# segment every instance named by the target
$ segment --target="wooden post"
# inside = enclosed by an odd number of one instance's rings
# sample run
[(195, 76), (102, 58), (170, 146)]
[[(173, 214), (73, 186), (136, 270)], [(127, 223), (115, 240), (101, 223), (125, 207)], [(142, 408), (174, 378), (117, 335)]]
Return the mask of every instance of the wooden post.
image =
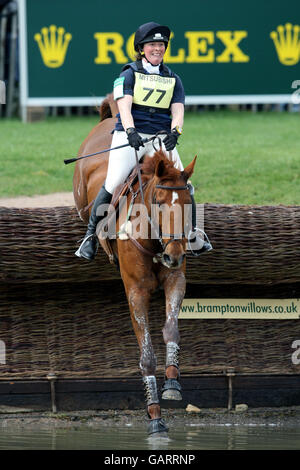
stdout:
[(17, 15), (16, 11), (12, 14), (11, 25), (11, 32), (9, 54), (9, 62), (8, 85), (7, 104), (6, 113), (6, 117), (11, 118), (13, 114), (14, 102), (16, 86), (16, 64), (17, 42)]
[(232, 394), (233, 390), (232, 383), (232, 379), (235, 375), (235, 369), (232, 367), (231, 367), (226, 370), (226, 374), (228, 378), (228, 404), (227, 408), (229, 412), (232, 408)]
[(47, 378), (50, 382), (51, 398), (52, 412), (55, 413), (57, 412), (56, 400), (55, 387), (55, 381), (57, 380), (57, 376), (52, 372), (50, 372), (47, 376)]
[[(7, 24), (7, 18), (5, 14), (4, 16), (0, 16), (0, 80), (4, 81), (4, 77), (5, 57), (5, 43)], [(4, 107), (3, 109), (1, 105), (0, 107), (0, 116), (5, 113), (4, 112)]]

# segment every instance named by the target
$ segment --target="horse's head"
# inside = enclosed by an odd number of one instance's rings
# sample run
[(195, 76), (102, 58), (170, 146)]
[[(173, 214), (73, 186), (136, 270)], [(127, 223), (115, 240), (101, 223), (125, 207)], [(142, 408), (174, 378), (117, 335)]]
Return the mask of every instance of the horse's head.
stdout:
[(162, 248), (162, 252), (159, 258), (162, 264), (171, 269), (176, 269), (181, 266), (185, 258), (186, 225), (192, 217), (189, 217), (191, 204), (190, 189), (188, 181), (193, 172), (196, 158), (182, 171), (175, 168), (173, 164), (161, 149), (152, 157), (146, 157), (142, 172), (150, 177), (150, 185), (151, 190), (149, 194), (151, 201), (151, 218), (157, 228), (156, 233)]

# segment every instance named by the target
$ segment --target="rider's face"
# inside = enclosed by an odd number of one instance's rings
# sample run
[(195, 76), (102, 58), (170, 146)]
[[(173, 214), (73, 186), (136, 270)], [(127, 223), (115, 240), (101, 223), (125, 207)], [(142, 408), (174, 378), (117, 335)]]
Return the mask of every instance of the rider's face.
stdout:
[(162, 62), (164, 54), (166, 49), (165, 44), (164, 42), (150, 42), (145, 44), (144, 45), (143, 50), (145, 54), (145, 56), (150, 63), (154, 65), (158, 65)]

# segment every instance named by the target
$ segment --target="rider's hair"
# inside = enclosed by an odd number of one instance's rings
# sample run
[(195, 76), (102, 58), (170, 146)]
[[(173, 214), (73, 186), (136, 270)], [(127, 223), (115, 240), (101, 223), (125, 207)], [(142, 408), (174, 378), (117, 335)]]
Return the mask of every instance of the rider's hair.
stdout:
[(135, 56), (135, 59), (138, 60), (142, 60), (142, 59), (144, 56), (142, 49), (140, 49)]

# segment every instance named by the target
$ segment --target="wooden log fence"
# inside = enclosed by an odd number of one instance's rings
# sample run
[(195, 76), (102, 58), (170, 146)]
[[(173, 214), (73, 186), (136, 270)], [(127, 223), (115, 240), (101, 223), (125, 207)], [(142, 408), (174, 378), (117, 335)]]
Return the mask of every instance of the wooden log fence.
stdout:
[[(0, 380), (46, 380), (51, 371), (59, 380), (99, 379), (131, 379), (139, 377), (139, 352), (131, 324), (125, 293), (118, 269), (109, 263), (106, 255), (100, 250), (93, 264), (73, 256), (78, 241), (86, 233), (74, 207), (30, 209), (14, 209), (1, 207), (0, 212), (0, 339), (6, 346), (6, 364), (0, 364)], [(300, 257), (299, 250), (300, 206), (251, 207), (206, 204), (204, 208), (205, 229), (215, 250), (199, 258), (188, 257), (186, 298), (220, 298), (239, 297), (274, 298), (300, 297)], [(180, 360), (182, 377), (226, 373), (230, 369), (236, 374), (299, 374), (300, 366), (291, 361), (293, 340), (300, 339), (300, 325), (298, 320), (286, 320), (199, 319), (195, 320), (180, 320), (181, 348)], [(153, 297), (149, 313), (151, 333), (158, 363), (158, 375), (164, 376), (165, 349), (162, 336), (165, 313), (163, 292), (157, 292)], [(203, 213), (199, 205), (198, 217)]]
[[(188, 255), (187, 272), (187, 282), (201, 285), (220, 284), (236, 284), (273, 285), (300, 282), (300, 245), (299, 241), (300, 225), (300, 206), (253, 206), (204, 204), (204, 227), (215, 249), (206, 255), (196, 258)], [(0, 280), (5, 283), (80, 282), (95, 280), (115, 280), (120, 279), (119, 271), (114, 265), (110, 265), (106, 254), (100, 249), (94, 263), (79, 259), (73, 255), (79, 241), (84, 236), (86, 228), (79, 218), (75, 207), (64, 207), (33, 209), (14, 209), (1, 207), (0, 212)], [(198, 221), (203, 215), (202, 206), (198, 205), (197, 210)]]

